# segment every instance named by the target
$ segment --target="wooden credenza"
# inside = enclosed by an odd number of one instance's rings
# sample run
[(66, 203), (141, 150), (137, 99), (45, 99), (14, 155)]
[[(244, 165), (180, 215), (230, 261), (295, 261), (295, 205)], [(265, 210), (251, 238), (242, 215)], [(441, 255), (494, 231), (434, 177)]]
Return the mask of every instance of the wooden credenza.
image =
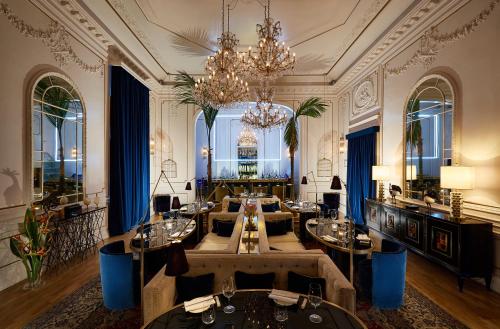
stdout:
[(459, 222), (451, 219), (447, 213), (432, 210), (422, 207), (412, 210), (406, 208), (407, 204), (398, 201), (394, 204), (390, 202), (380, 202), (366, 198), (365, 217), (366, 223), (370, 228), (380, 232), (384, 235), (397, 240), (404, 244), (413, 251), (447, 268), (456, 274), (458, 279), (458, 288), (462, 291), (464, 278), (475, 277), (484, 277), (486, 287), (490, 289), (493, 267), (493, 247), (492, 224), (468, 218), (464, 219)]

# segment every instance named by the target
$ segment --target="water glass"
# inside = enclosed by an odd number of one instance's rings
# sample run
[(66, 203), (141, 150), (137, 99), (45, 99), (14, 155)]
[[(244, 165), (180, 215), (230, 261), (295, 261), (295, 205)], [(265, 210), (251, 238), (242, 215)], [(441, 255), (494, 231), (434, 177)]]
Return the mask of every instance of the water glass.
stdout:
[(228, 299), (228, 305), (224, 307), (223, 311), (227, 314), (233, 313), (235, 311), (235, 307), (230, 304), (230, 299), (235, 293), (236, 287), (235, 289), (235, 284), (234, 280), (232, 276), (230, 276), (223, 281), (222, 288), (223, 295)]
[(320, 211), (319, 214), (319, 219), (321, 220), (325, 219), (325, 215), (324, 211)]
[(285, 322), (287, 319), (288, 321), (288, 311), (286, 307), (285, 306), (277, 305), (276, 305), (274, 309), (274, 317), (276, 321), (281, 322)]
[(322, 300), (322, 296), (321, 285), (317, 283), (311, 283), (309, 286), (309, 292), (308, 296), (310, 304), (314, 307), (314, 313), (309, 316), (309, 320), (314, 323), (320, 323), (322, 322), (322, 318), (320, 315), (316, 314), (316, 308), (321, 304)]
[(215, 308), (215, 304), (212, 304), (208, 309), (202, 312), (201, 318), (203, 323), (207, 325), (215, 322), (216, 314)]

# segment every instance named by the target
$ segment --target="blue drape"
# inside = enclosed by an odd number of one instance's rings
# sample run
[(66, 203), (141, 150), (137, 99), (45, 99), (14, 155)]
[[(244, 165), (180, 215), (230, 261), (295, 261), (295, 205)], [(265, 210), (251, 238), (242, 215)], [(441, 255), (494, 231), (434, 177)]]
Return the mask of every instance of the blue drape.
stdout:
[(110, 201), (109, 206), (109, 232), (111, 236), (122, 234), (130, 230), (133, 226), (137, 225), (146, 208), (148, 208), (150, 179), (149, 168), (149, 90), (121, 67), (113, 66), (111, 70), (110, 125), (110, 143), (109, 188)]
[(376, 164), (376, 134), (379, 130), (378, 127), (372, 127), (353, 133), (347, 135), (348, 145), (347, 180), (347, 184), (349, 192), (349, 200), (351, 208), (351, 214), (356, 224), (364, 224), (364, 202), (365, 198), (373, 198), (375, 195), (375, 188), (376, 184), (372, 180), (372, 166)]

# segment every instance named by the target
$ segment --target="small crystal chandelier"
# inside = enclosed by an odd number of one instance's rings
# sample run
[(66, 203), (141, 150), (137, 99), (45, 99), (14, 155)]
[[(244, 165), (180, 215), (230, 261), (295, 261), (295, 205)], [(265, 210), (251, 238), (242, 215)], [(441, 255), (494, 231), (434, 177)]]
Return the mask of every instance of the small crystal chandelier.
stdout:
[(257, 139), (256, 135), (254, 131), (248, 127), (244, 127), (244, 128), (240, 133), (238, 139), (238, 145), (241, 146), (256, 146), (257, 144)]
[(282, 110), (280, 106), (275, 107), (273, 103), (274, 89), (266, 82), (256, 89), (257, 101), (255, 109), (249, 108), (245, 111), (240, 120), (245, 126), (254, 128), (255, 129), (261, 129), (265, 130), (286, 124), (287, 120), (287, 116)]
[(208, 75), (208, 79), (203, 78), (198, 80), (195, 84), (194, 97), (202, 104), (209, 104), (215, 108), (225, 107), (234, 103), (242, 102), (248, 99), (249, 88), (247, 82), (243, 81), (242, 76), (246, 70), (247, 65), (243, 63), (243, 56), (236, 51), (239, 41), (234, 34), (229, 31), (229, 6), (228, 4), (227, 25), (227, 30), (225, 30), (224, 21), (224, 0), (222, 2), (222, 34), (218, 41), (219, 50), (212, 56), (208, 56), (207, 61), (205, 66), (205, 70)]
[(282, 35), (282, 30), (279, 21), (275, 22), (270, 16), (270, 0), (268, 0), (267, 8), (265, 6), (265, 17), (263, 25), (257, 23), (257, 33), (259, 37), (259, 42), (256, 52), (252, 55), (252, 47), (248, 48), (248, 59), (244, 58), (245, 64), (249, 65), (251, 69), (257, 72), (262, 80), (274, 80), (282, 76), (293, 69), (295, 64), (295, 53), (290, 54), (290, 48), (285, 48), (285, 42), (280, 43), (278, 39)]

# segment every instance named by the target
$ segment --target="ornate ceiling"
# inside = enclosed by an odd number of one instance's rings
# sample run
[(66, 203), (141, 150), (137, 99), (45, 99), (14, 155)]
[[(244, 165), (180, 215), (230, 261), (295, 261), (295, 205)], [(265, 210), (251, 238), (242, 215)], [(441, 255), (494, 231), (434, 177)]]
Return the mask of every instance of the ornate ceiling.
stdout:
[[(215, 49), (215, 42), (221, 31), (221, 0), (78, 0), (101, 25), (106, 27), (108, 33), (121, 42), (124, 47), (137, 58), (158, 81), (170, 79), (169, 74), (173, 74), (182, 69), (192, 74), (201, 74), (206, 56)], [(283, 39), (297, 55), (297, 64), (293, 75), (322, 76), (327, 74), (327, 80), (338, 79), (356, 60), (375, 41), (406, 11), (413, 1), (406, 0), (275, 0), (271, 2), (271, 17), (281, 21), (283, 29)], [(232, 7), (230, 27), (240, 40), (240, 50), (256, 45), (255, 25), (263, 20), (265, 0), (225, 0)]]

